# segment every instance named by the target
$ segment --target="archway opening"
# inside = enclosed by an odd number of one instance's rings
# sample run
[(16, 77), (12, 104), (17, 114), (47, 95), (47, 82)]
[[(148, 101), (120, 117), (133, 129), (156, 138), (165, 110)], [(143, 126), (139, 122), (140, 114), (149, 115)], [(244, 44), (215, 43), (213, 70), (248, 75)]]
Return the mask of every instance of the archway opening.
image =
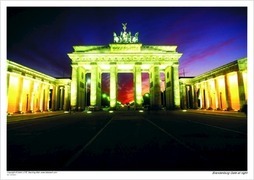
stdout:
[(123, 104), (128, 104), (134, 101), (134, 95), (133, 78), (133, 73), (118, 73), (118, 86), (117, 91), (118, 89), (117, 96), (117, 100)]

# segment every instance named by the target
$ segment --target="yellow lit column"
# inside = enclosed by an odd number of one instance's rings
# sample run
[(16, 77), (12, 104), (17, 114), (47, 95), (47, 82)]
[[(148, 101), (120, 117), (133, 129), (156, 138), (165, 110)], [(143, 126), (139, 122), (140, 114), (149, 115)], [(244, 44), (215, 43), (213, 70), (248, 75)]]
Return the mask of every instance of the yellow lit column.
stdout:
[(198, 108), (198, 93), (197, 95), (198, 91), (198, 87), (197, 84), (194, 84), (193, 87), (193, 108), (196, 109)]
[(6, 103), (6, 108), (8, 114), (9, 112), (9, 96), (8, 98), (9, 91), (10, 79), (10, 75), (7, 71), (7, 92), (6, 90), (7, 95), (6, 98), (7, 96)]
[(69, 110), (69, 95), (68, 97), (69, 93), (69, 87), (70, 86), (66, 85), (64, 87), (64, 109), (65, 111)]
[[(9, 91), (10, 79), (10, 75), (11, 74), (7, 73), (7, 92), (6, 90), (7, 94), (7, 98), (8, 97)], [(8, 104), (8, 101), (7, 99), (7, 103)], [(7, 107), (9, 106), (7, 105)]]
[(180, 90), (179, 85), (180, 87), (179, 82), (179, 72), (178, 72), (179, 70), (178, 69), (179, 65), (177, 64), (173, 64), (173, 86), (174, 92), (173, 90), (174, 94), (174, 108), (176, 109), (180, 108)]
[(166, 105), (167, 109), (173, 109), (173, 103), (174, 105), (173, 96), (173, 91), (172, 76), (172, 68), (173, 67), (169, 66), (165, 69), (165, 82), (166, 88), (165, 86), (166, 96)]
[(243, 73), (241, 71), (237, 71), (238, 85), (239, 98), (240, 104), (240, 108), (243, 107), (243, 106), (246, 102), (245, 88), (244, 86)]
[(72, 65), (72, 74), (71, 91), (71, 105), (72, 109), (74, 109), (79, 110), (84, 109), (85, 100), (84, 96), (85, 92), (85, 71), (83, 67), (79, 65)]
[(209, 80), (205, 81), (205, 91), (206, 105), (206, 109), (211, 109), (212, 103), (211, 105), (211, 101), (210, 90), (209, 81), (207, 81)]
[(117, 76), (116, 63), (111, 63), (110, 66), (110, 106), (111, 108), (115, 108), (116, 107), (117, 97)]
[(51, 88), (51, 110), (56, 110), (55, 107), (56, 101), (55, 92), (56, 94), (55, 89), (55, 85), (51, 85), (50, 90)]
[(23, 84), (24, 80), (23, 77), (20, 77), (19, 80), (19, 92), (18, 90), (19, 95), (18, 102), (19, 106), (18, 107), (18, 111), (19, 113), (23, 113), (23, 86), (24, 82)]
[(206, 108), (205, 104), (204, 91), (204, 82), (201, 82), (200, 85), (200, 107), (201, 109), (205, 109)]
[(193, 84), (189, 86), (190, 93), (189, 94), (189, 102), (190, 100), (189, 108), (196, 108), (196, 103), (195, 105), (196, 101), (195, 103), (195, 96), (194, 98), (195, 94), (195, 88)]
[(232, 110), (232, 104), (231, 100), (230, 87), (229, 80), (229, 76), (227, 73), (224, 77), (225, 85), (225, 90), (226, 100), (227, 106), (227, 110)]
[(44, 88), (42, 83), (40, 81), (39, 86), (39, 90), (38, 94), (39, 98), (38, 96), (39, 101), (38, 104), (39, 102), (38, 106), (38, 110), (40, 113), (43, 109), (43, 92)]
[(54, 110), (58, 110), (58, 94), (59, 94), (58, 90), (58, 86), (56, 84), (53, 88), (53, 93), (52, 98), (53, 96), (53, 102), (52, 106)]
[(30, 108), (29, 106), (30, 111), (28, 111), (32, 113), (34, 110), (34, 88), (35, 84), (34, 86), (34, 80), (31, 81), (30, 92), (30, 103), (29, 101)]
[(187, 104), (187, 108), (191, 108), (193, 104), (192, 99), (191, 95), (192, 97), (192, 89), (191, 85), (188, 85), (186, 88), (186, 93), (187, 101), (186, 106)]
[(136, 63), (134, 69), (134, 87), (135, 89), (134, 93), (135, 97), (135, 107), (137, 108), (141, 107), (143, 102), (142, 91), (142, 84), (141, 69), (141, 63)]
[(97, 96), (98, 77), (98, 67), (96, 63), (92, 63), (91, 66), (92, 66), (91, 73), (91, 89), (90, 93), (91, 91), (90, 98), (90, 104), (93, 106), (97, 105), (97, 98), (100, 98), (98, 97)]
[(77, 107), (77, 98), (78, 100), (77, 92), (78, 82), (77, 69), (77, 65), (72, 65), (72, 74), (71, 89), (71, 107), (76, 109)]
[(45, 109), (43, 110), (49, 111), (49, 85), (47, 85), (49, 84), (45, 85), (45, 100), (44, 101), (45, 105)]
[(151, 100), (151, 104), (152, 108), (156, 108), (154, 109), (160, 108), (161, 104), (161, 98), (160, 81), (160, 75), (159, 66), (160, 65), (156, 64), (151, 68), (150, 72), (151, 76), (151, 82), (152, 86), (150, 86), (151, 90), (150, 91), (151, 97), (150, 95)]
[(219, 101), (220, 97), (220, 93), (219, 90), (218, 79), (216, 78), (215, 77), (213, 81), (214, 81), (215, 98), (215, 101), (216, 105), (215, 105), (217, 110), (221, 109), (220, 104), (220, 99)]
[(64, 87), (60, 86), (62, 87), (59, 87), (59, 110), (63, 110), (63, 101), (64, 91)]
[(186, 104), (187, 100), (186, 93), (186, 88), (187, 88), (185, 84), (184, 83), (180, 85), (181, 89), (181, 96), (182, 96), (181, 100), (182, 98), (181, 102), (182, 100), (181, 107), (182, 109), (186, 109), (187, 108)]
[(101, 75), (101, 70), (98, 66), (97, 73), (97, 91), (95, 92), (97, 92), (96, 96), (97, 94), (96, 105), (100, 107), (101, 105), (101, 85), (102, 87), (101, 82), (102, 84)]

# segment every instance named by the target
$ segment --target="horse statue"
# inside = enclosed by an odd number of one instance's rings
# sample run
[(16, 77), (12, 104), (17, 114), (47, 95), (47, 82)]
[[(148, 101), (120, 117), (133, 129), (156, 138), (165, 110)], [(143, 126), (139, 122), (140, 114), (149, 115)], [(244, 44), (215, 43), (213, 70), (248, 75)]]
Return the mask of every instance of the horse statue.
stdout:
[(120, 39), (114, 31), (113, 35), (114, 43), (119, 43), (120, 41)]
[(138, 41), (138, 37), (139, 33), (138, 32), (134, 34), (136, 35), (132, 37), (132, 43), (137, 43)]

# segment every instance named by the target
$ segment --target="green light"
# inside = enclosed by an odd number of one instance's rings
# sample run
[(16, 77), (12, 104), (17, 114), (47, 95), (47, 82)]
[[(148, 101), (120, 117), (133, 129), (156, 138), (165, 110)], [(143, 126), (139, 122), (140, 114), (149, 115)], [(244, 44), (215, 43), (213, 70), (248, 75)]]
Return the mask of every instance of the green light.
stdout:
[(105, 98), (109, 97), (105, 94), (102, 94), (103, 99), (104, 98)]

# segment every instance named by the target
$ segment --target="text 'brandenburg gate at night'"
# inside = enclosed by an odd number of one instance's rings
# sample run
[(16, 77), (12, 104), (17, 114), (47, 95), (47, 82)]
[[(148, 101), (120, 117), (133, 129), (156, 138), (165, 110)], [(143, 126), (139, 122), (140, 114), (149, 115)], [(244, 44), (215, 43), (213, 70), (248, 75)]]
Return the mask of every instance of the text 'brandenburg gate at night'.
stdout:
[(110, 101), (110, 107), (115, 109), (117, 102), (117, 91), (118, 73), (133, 73), (134, 91), (134, 97), (135, 107), (139, 107), (142, 106), (143, 97), (142, 94), (142, 80), (141, 73), (144, 72), (149, 73), (150, 85), (150, 106), (155, 108), (161, 106), (160, 74), (162, 71), (165, 75), (165, 92), (166, 100), (165, 104), (168, 110), (180, 107), (179, 75), (178, 73), (179, 59), (182, 55), (176, 51), (177, 46), (144, 45), (138, 41), (138, 32), (132, 37), (131, 32), (126, 32), (127, 24), (123, 24), (123, 33), (122, 31), (118, 37), (116, 33), (113, 33), (114, 42), (104, 46), (103, 45), (83, 46), (74, 46), (74, 52), (68, 54), (71, 60), (72, 72), (71, 95), (71, 107), (83, 109), (87, 103), (85, 95), (87, 90), (86, 87), (86, 74), (91, 72), (90, 99), (90, 105), (95, 106), (101, 106), (101, 103), (102, 73), (110, 73), (110, 93), (109, 97)]

